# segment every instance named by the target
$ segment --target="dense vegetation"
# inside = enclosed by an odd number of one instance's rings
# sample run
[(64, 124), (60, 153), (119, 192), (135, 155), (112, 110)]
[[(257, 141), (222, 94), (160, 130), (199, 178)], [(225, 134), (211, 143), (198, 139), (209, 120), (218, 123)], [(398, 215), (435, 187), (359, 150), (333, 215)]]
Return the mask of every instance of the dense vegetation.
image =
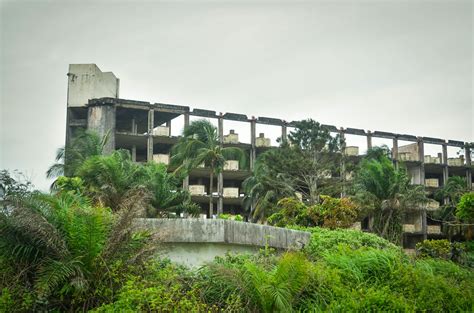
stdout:
[[(169, 173), (165, 165), (152, 163), (140, 164), (132, 162), (127, 151), (118, 151), (106, 156), (101, 154), (106, 139), (87, 132), (80, 134), (69, 148), (58, 150), (57, 163), (52, 166), (47, 175), (57, 177), (49, 194), (32, 190), (32, 184), (0, 171), (0, 312), (61, 311), (140, 312), (259, 312), (326, 311), (347, 312), (388, 311), (465, 312), (474, 310), (474, 246), (471, 241), (462, 243), (445, 240), (426, 240), (418, 244), (415, 255), (406, 255), (400, 247), (402, 213), (426, 203), (426, 194), (422, 186), (411, 186), (404, 165), (395, 166), (388, 156), (388, 150), (381, 148), (371, 150), (359, 165), (353, 165), (356, 179), (352, 182), (330, 178), (351, 163), (340, 153), (344, 146), (343, 138), (330, 136), (329, 132), (316, 122), (310, 120), (300, 122), (280, 148), (268, 150), (257, 160), (254, 175), (245, 182), (248, 219), (311, 232), (311, 241), (300, 251), (275, 251), (267, 246), (256, 255), (227, 255), (197, 269), (188, 269), (156, 257), (160, 248), (159, 235), (137, 227), (133, 220), (138, 217), (176, 217), (183, 213), (194, 215), (201, 213), (201, 207), (191, 201), (190, 195), (180, 187), (180, 182), (189, 171), (203, 163), (215, 174), (222, 171), (225, 160), (238, 159), (245, 165), (241, 150), (220, 148), (215, 127), (203, 121), (194, 122), (174, 149), (175, 172)], [(464, 226), (467, 239), (471, 238), (474, 219), (474, 193), (468, 192), (458, 179), (452, 178), (437, 196), (447, 199), (442, 220)], [(348, 228), (366, 215), (372, 218), (371, 234)], [(219, 218), (241, 221), (243, 216), (219, 213)], [(210, 197), (209, 214), (213, 214), (213, 203)]]

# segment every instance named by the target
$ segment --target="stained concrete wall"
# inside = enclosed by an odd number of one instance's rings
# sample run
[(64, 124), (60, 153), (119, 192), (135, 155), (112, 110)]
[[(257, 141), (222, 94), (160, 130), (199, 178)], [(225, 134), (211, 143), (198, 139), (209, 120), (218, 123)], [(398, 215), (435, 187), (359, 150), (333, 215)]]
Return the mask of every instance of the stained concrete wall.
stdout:
[(303, 248), (310, 240), (310, 233), (282, 228), (236, 221), (215, 219), (138, 219), (137, 222), (139, 226), (155, 231), (159, 234), (163, 243), (160, 249), (160, 256), (169, 258), (173, 262), (190, 267), (198, 267), (212, 261), (217, 256), (223, 256), (227, 253), (254, 254), (267, 245), (280, 250)]
[(108, 135), (108, 139), (104, 147), (103, 152), (105, 154), (109, 154), (113, 152), (115, 148), (115, 143), (116, 113), (114, 105), (99, 105), (97, 106), (90, 106), (88, 109), (87, 129), (92, 131), (96, 133), (101, 137)]
[(168, 258), (174, 263), (180, 264), (192, 268), (197, 268), (213, 261), (218, 256), (222, 257), (228, 254), (254, 254), (259, 252), (260, 247), (257, 247), (245, 245), (241, 245), (218, 243), (165, 243), (160, 246), (159, 251), (159, 256)]
[(106, 97), (117, 98), (119, 97), (119, 79), (111, 72), (103, 72), (94, 64), (69, 64), (68, 81), (68, 107), (83, 107), (87, 104), (89, 99)]
[(228, 220), (214, 219), (139, 219), (137, 223), (149, 229), (158, 231), (161, 235), (164, 242), (173, 243), (224, 243), (238, 245), (245, 245), (259, 247), (265, 247), (268, 243), (268, 246), (281, 249), (300, 249), (306, 245), (310, 239), (310, 233), (271, 226)]

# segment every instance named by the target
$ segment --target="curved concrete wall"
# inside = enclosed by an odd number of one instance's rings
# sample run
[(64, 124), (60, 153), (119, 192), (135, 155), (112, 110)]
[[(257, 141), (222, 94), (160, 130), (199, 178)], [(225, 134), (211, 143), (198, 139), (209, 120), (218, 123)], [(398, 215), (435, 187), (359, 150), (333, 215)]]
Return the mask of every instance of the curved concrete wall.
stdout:
[(217, 219), (139, 219), (137, 223), (151, 230), (157, 230), (162, 237), (163, 241), (167, 243), (224, 243), (234, 245), (245, 245), (259, 247), (269, 246), (280, 249), (300, 249), (306, 245), (310, 239), (310, 232), (299, 231), (270, 226), (251, 223)]

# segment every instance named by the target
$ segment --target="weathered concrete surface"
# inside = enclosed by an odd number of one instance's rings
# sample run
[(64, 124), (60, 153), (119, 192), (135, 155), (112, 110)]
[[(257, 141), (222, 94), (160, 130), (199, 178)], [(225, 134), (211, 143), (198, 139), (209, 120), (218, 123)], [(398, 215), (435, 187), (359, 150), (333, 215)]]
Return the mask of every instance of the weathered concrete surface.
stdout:
[(116, 119), (116, 110), (114, 106), (110, 105), (100, 105), (96, 106), (90, 106), (88, 109), (88, 130), (91, 130), (98, 134), (101, 138), (107, 134), (108, 138), (103, 150), (104, 154), (108, 154), (112, 153), (115, 149), (115, 141)]
[(119, 79), (111, 72), (103, 72), (94, 64), (69, 64), (68, 81), (68, 107), (83, 107), (87, 104), (89, 99), (107, 97), (118, 98), (119, 94)]
[(299, 231), (276, 227), (250, 223), (229, 220), (213, 219), (139, 219), (138, 223), (152, 230), (156, 230), (161, 234), (163, 242), (172, 243), (222, 243), (234, 245), (244, 245), (258, 247), (264, 247), (267, 245), (274, 248), (283, 249), (301, 249), (310, 241), (310, 232)]
[(223, 257), (227, 254), (256, 254), (262, 248), (245, 245), (239, 245), (220, 243), (165, 243), (160, 246), (158, 256), (169, 258), (174, 263), (180, 264), (192, 268), (200, 267), (214, 260), (218, 256)]

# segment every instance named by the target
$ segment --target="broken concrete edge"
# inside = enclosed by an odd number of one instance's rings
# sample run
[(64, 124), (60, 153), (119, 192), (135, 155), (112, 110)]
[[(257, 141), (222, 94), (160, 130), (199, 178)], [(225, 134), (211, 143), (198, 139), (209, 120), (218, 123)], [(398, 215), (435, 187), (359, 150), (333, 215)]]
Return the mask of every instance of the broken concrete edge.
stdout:
[(200, 219), (196, 218), (184, 219), (168, 219), (146, 218), (140, 218), (136, 220), (138, 226), (158, 233), (164, 243), (221, 243), (262, 247), (268, 247), (291, 250), (298, 250), (303, 248), (309, 243), (311, 236), (310, 232), (289, 229), (252, 223), (228, 220), (216, 219)]

